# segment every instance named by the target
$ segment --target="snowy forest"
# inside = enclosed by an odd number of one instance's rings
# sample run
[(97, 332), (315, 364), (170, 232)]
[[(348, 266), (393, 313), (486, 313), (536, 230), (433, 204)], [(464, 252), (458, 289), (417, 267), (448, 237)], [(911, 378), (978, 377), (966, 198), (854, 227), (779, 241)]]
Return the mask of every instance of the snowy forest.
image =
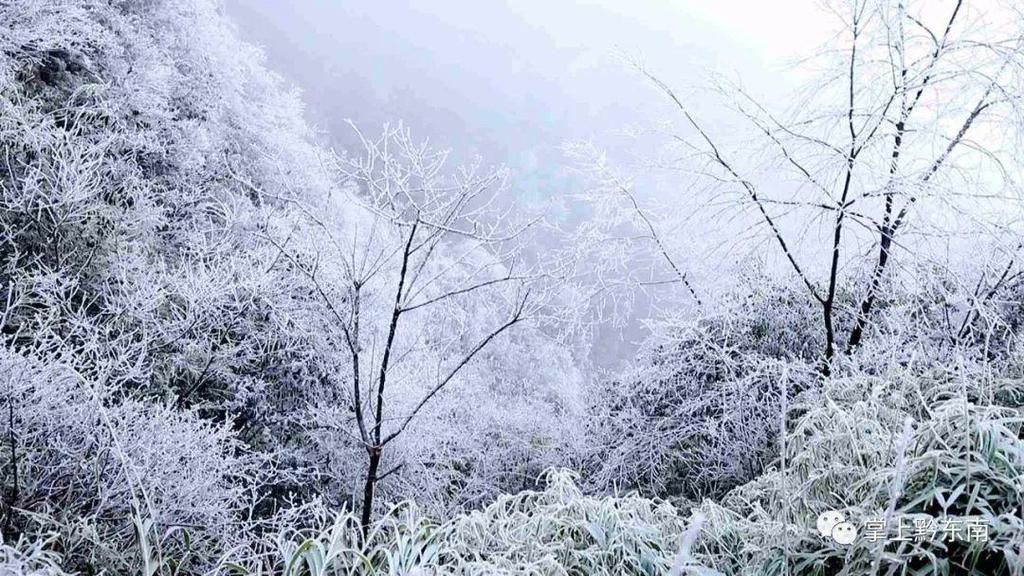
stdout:
[[(798, 63), (805, 85), (780, 106), (725, 74), (676, 84), (661, 67), (624, 47), (618, 59), (654, 114), (637, 114), (633, 147), (588, 138), (561, 144), (562, 189), (530, 198), (502, 158), (479, 158), (419, 135), (413, 117), (374, 125), (350, 121), (345, 147), (326, 144), (303, 106), (305, 96), (270, 68), (260, 48), (243, 40), (220, 0), (0, 0), (0, 574), (7, 575), (767, 575), (1022, 575), (1024, 566), (1024, 130), (1024, 5), (970, 0), (827, 0), (819, 4), (835, 33)], [(651, 188), (678, 184), (675, 194), (653, 196)]]

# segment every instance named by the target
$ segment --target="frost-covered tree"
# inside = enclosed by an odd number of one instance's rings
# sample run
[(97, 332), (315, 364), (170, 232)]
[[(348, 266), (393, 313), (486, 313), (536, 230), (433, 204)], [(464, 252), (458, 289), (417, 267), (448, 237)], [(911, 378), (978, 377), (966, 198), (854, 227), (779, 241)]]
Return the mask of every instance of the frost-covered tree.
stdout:
[(401, 437), (436, 397), (464, 377), (474, 360), (490, 346), (497, 346), (505, 332), (528, 319), (539, 306), (536, 277), (520, 256), (518, 239), (525, 225), (496, 203), (506, 179), (505, 172), (467, 165), (447, 172), (446, 153), (413, 141), (407, 128), (387, 127), (378, 139), (358, 134), (364, 148), (360, 154), (339, 156), (334, 166), (340, 180), (335, 194), (318, 204), (294, 202), (317, 233), (292, 239), (288, 230), (270, 230), (266, 236), (280, 249), (288, 268), (299, 273), (320, 302), (333, 343), (346, 353), (336, 362), (348, 372), (337, 376), (339, 387), (330, 391), (345, 410), (316, 418), (318, 425), (350, 431), (367, 455), (361, 490), (362, 525), (370, 526), (378, 483), (401, 469), (405, 462), (393, 462), (384, 470), (386, 450)]
[[(639, 61), (634, 66), (662, 94), (679, 121), (656, 131), (669, 137), (665, 155), (645, 163), (647, 169), (667, 168), (694, 175), (693, 191), (708, 190), (707, 204), (684, 216), (689, 223), (727, 220), (739, 233), (725, 243), (749, 253), (752, 237), (767, 240), (767, 261), (784, 271), (820, 310), (822, 335), (821, 370), (828, 375), (835, 356), (854, 354), (878, 319), (877, 304), (904, 271), (924, 262), (943, 264), (946, 253), (1000, 246), (1010, 255), (996, 270), (1013, 261), (1020, 231), (1013, 206), (1020, 196), (1019, 159), (1020, 99), (1024, 18), (1015, 4), (998, 3), (990, 10), (958, 1), (939, 6), (932, 3), (879, 0), (853, 0), (828, 3), (837, 30), (818, 58), (803, 65), (818, 64), (815, 81), (780, 108), (760, 101), (739, 83), (716, 77), (711, 86), (726, 110), (740, 119), (727, 130), (705, 121), (692, 102)], [(677, 262), (690, 254), (664, 250), (665, 242), (654, 242), (649, 251)], [(624, 182), (621, 191), (630, 192), (627, 178), (603, 176), (604, 183)], [(997, 271), (979, 284), (991, 289), (1001, 275)], [(842, 303), (843, 291), (858, 294), (853, 304)]]
[[(658, 91), (678, 121), (652, 131), (669, 139), (663, 156), (642, 159), (641, 169), (689, 175), (687, 193), (707, 197), (670, 212), (654, 203), (641, 187), (650, 180), (616, 168), (589, 144), (570, 148), (594, 181), (584, 198), (600, 221), (582, 225), (582, 247), (589, 249), (594, 292), (639, 293), (662, 282), (677, 288), (650, 324), (651, 334), (630, 366), (605, 382), (596, 402), (595, 482), (601, 486), (638, 486), (663, 494), (704, 495), (750, 480), (772, 459), (783, 413), (779, 381), (789, 381), (788, 395), (819, 385), (806, 375), (808, 363), (817, 364), (820, 372), (884, 373), (897, 364), (917, 370), (969, 356), (1005, 366), (1015, 346), (1009, 323), (1018, 268), (1020, 172), (1019, 151), (1022, 14), (1010, 4), (990, 13), (964, 2), (935, 3), (856, 1), (829, 3), (838, 31), (815, 62), (823, 65), (812, 86), (779, 110), (760, 101), (739, 84), (716, 78), (712, 92), (740, 122), (714, 124), (697, 113), (699, 99), (689, 99), (637, 61), (634, 66)], [(681, 239), (688, 227), (736, 231), (725, 243), (742, 254), (757, 250), (757, 256), (728, 261), (721, 250), (696, 255)], [(690, 282), (701, 299), (685, 288), (691, 268), (738, 270), (725, 287)], [(637, 313), (627, 298), (625, 317)]]

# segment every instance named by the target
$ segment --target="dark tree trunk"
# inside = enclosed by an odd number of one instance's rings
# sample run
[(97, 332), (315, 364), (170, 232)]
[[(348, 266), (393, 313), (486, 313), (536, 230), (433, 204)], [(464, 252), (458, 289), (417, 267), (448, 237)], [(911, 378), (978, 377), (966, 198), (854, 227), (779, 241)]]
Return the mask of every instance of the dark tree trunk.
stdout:
[(847, 345), (847, 350), (850, 354), (858, 347), (862, 340), (863, 334), (871, 312), (885, 272), (891, 248), (893, 232), (887, 228), (882, 231), (878, 259), (873, 270), (867, 294), (861, 304), (855, 325), (851, 332)]
[(824, 376), (829, 376), (831, 373), (831, 366), (833, 358), (835, 354), (835, 332), (833, 324), (833, 307), (832, 303), (827, 301), (823, 306), (823, 318), (826, 340), (824, 353), (820, 367), (820, 373)]
[(378, 471), (382, 453), (381, 447), (368, 447), (369, 463), (364, 485), (362, 509), (361, 514), (361, 526), (364, 538), (367, 534), (371, 523), (373, 507), (374, 494)]

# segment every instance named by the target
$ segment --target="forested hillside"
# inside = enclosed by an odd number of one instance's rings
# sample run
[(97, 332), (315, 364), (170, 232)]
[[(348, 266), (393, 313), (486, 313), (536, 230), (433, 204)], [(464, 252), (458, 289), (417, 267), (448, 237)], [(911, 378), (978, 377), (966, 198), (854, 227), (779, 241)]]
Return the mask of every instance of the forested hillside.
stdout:
[[(592, 142), (566, 144), (566, 166), (584, 175), (585, 189), (565, 190), (562, 208), (587, 217), (575, 227), (513, 197), (510, 172), (486, 161), (456, 166), (445, 149), (418, 141), (414, 125), (350, 126), (358, 147), (332, 151), (306, 123), (300, 97), (264, 65), (259, 50), (240, 41), (217, 0), (0, 0), (0, 466), (0, 574), (1012, 574), (1024, 574), (1024, 368), (1019, 167), (1024, 14), (991, 29), (959, 1), (929, 20), (897, 1), (841, 1), (834, 12), (846, 31), (823, 57), (824, 78), (803, 107), (775, 115), (737, 86), (717, 86), (745, 128), (721, 138), (677, 91), (638, 61), (629, 63), (678, 123), (664, 127), (664, 156), (638, 166), (617, 165)], [(721, 254), (695, 254), (671, 232), (699, 220), (649, 206), (630, 171), (664, 169), (669, 158), (687, 165), (723, 222), (739, 223), (750, 246), (729, 286), (703, 285), (687, 264)], [(612, 373), (594, 368), (594, 338), (632, 322), (646, 326), (636, 357)], [(985, 534), (866, 538), (866, 525), (951, 519), (975, 522)], [(837, 510), (862, 533), (853, 544), (818, 532), (816, 518)]]

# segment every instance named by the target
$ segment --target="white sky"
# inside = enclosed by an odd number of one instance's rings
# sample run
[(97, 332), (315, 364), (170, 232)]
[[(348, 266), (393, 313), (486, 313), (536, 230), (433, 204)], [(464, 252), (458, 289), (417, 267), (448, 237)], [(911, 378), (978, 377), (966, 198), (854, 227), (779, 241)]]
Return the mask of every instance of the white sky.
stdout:
[[(838, 22), (821, 0), (225, 0), (229, 14), (238, 24), (243, 37), (264, 47), (271, 67), (303, 91), (310, 121), (341, 147), (352, 142), (345, 120), (352, 119), (369, 132), (386, 121), (404, 120), (419, 135), (463, 155), (480, 154), (486, 162), (508, 164), (516, 173), (516, 184), (521, 193), (545, 197), (564, 188), (557, 148), (564, 140), (591, 138), (616, 155), (614, 132), (668, 117), (665, 99), (620, 60), (623, 52), (640, 57), (656, 75), (671, 84), (714, 130), (734, 117), (720, 118), (699, 90), (712, 72), (742, 83), (748, 92), (767, 104), (791, 102), (791, 92), (807, 78), (793, 65), (798, 58), (809, 56), (836, 34)], [(928, 16), (933, 12), (945, 19), (955, 0), (908, 0)], [(988, 8), (1001, 0), (971, 0), (972, 12), (998, 19), (998, 12)]]
[(576, 2), (545, 0), (393, 0), (374, 2), (359, 0), (290, 0), (285, 8), (284, 0), (227, 0), (228, 11), (240, 25), (243, 36), (265, 47), (272, 67), (305, 91), (315, 125), (342, 136), (342, 120), (347, 117), (370, 124), (403, 118), (421, 132), (455, 148), (482, 152), (488, 160), (516, 165), (522, 151), (548, 147), (564, 139), (594, 136), (638, 120), (636, 109), (651, 98), (650, 87), (625, 70), (614, 58), (618, 50), (640, 55), (667, 78), (684, 86), (708, 69), (733, 71), (755, 89), (778, 90), (782, 61), (811, 49), (825, 37), (821, 30), (823, 15), (812, 0), (585, 0)]

